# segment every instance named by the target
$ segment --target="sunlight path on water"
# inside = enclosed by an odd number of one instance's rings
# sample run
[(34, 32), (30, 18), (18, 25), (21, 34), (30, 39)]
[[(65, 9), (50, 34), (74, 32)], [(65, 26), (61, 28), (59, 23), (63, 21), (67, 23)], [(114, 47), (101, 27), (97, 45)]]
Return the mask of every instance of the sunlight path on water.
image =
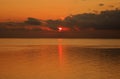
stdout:
[(59, 62), (61, 66), (63, 63), (63, 50), (62, 46), (61, 42), (62, 44), (62, 39), (58, 39), (58, 48), (59, 58)]

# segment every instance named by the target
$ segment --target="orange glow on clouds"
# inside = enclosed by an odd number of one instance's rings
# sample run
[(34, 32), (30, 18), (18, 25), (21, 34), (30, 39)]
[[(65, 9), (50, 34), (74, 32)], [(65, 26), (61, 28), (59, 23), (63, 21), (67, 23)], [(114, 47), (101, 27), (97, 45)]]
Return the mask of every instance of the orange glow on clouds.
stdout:
[(71, 29), (67, 27), (63, 26), (59, 26), (58, 29), (59, 32), (66, 31), (71, 31)]

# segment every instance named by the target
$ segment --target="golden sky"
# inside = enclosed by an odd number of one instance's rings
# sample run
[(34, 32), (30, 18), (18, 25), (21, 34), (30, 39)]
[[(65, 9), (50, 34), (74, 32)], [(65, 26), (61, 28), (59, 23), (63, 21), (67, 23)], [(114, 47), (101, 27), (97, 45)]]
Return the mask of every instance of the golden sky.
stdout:
[[(54, 19), (65, 18), (63, 17), (73, 14), (75, 14), (89, 12), (93, 12), (93, 10), (99, 11), (109, 9), (118, 8), (116, 7), (120, 8), (120, 0), (0, 0), (0, 21), (5, 20), (23, 20), (27, 18), (28, 17), (32, 17), (42, 19)], [(102, 4), (101, 6), (99, 5)]]

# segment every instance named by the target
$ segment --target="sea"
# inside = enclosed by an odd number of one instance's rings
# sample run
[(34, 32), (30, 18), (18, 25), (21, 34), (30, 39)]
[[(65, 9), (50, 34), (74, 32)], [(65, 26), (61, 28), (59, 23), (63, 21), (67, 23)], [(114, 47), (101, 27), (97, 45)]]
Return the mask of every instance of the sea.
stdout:
[(0, 38), (0, 79), (120, 79), (120, 39), (85, 39), (81, 38), (77, 39), (49, 38), (4, 38)]

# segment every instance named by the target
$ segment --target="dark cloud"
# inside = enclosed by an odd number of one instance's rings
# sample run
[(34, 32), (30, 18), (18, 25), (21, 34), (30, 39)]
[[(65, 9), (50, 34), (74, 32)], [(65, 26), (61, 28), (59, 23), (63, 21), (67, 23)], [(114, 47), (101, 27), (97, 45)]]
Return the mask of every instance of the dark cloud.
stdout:
[(102, 3), (100, 3), (99, 6), (104, 6), (104, 4)]
[(60, 26), (64, 28), (71, 29), (75, 31), (78, 31), (84, 29), (91, 29), (91, 28), (95, 29), (110, 30), (108, 29), (114, 30), (112, 29), (119, 30), (120, 30), (120, 11), (118, 8), (114, 10), (108, 10), (100, 12), (102, 13), (96, 14), (96, 10), (94, 13), (87, 13), (81, 14), (71, 15), (64, 18), (66, 19), (62, 20), (59, 19), (55, 20), (50, 19), (48, 20), (40, 20), (33, 18), (29, 18), (25, 21), (20, 23), (14, 22), (10, 22), (0, 23), (0, 31), (6, 32), (4, 31), (6, 30), (25, 30), (23, 31), (30, 30), (34, 30), (43, 31), (45, 30), (50, 31), (54, 31), (58, 30), (59, 25)]
[(55, 20), (50, 19), (45, 21), (46, 22), (46, 26), (47, 26), (55, 30), (59, 29), (57, 27), (62, 25), (62, 20), (59, 19)]
[(30, 17), (26, 20), (28, 21), (25, 21), (26, 24), (35, 25), (41, 25), (41, 24), (40, 20), (39, 20), (35, 18)]
[(117, 10), (109, 10), (103, 11), (99, 14), (89, 13), (79, 14), (71, 16), (66, 17), (64, 21), (67, 26), (72, 27), (76, 26), (80, 28), (87, 28), (85, 29), (89, 28), (102, 29), (120, 29), (120, 21), (119, 23), (120, 19), (120, 10), (116, 9)]

